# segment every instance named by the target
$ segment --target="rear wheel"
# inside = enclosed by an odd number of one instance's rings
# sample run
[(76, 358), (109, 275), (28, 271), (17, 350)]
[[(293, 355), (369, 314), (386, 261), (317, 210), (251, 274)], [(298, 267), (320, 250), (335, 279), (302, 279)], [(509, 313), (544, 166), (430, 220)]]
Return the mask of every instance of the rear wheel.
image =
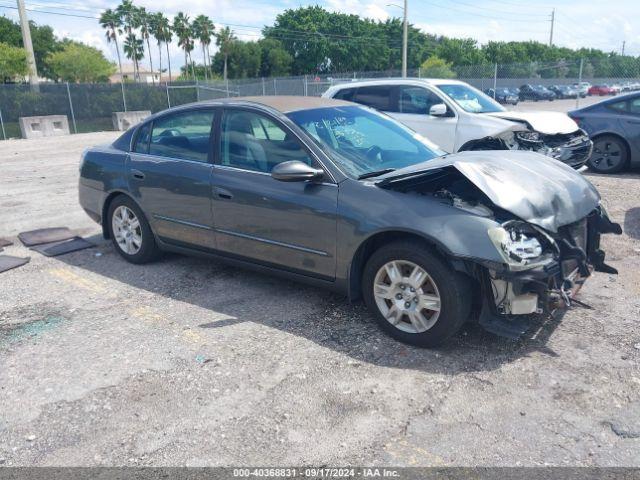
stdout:
[(628, 163), (629, 157), (627, 147), (621, 139), (615, 136), (609, 135), (604, 135), (594, 139), (593, 152), (587, 163), (589, 168), (593, 171), (600, 173), (616, 173), (625, 169)]
[(113, 200), (109, 207), (108, 218), (111, 239), (118, 253), (129, 262), (137, 264), (147, 263), (157, 258), (159, 251), (150, 227), (141, 209), (128, 196), (120, 195)]
[(368, 261), (363, 274), (363, 295), (366, 303), (382, 329), (391, 336), (403, 342), (423, 347), (432, 347), (442, 343), (457, 332), (469, 316), (471, 301), (469, 293), (470, 283), (466, 277), (454, 271), (422, 244), (415, 242), (397, 242), (383, 247), (376, 251)]

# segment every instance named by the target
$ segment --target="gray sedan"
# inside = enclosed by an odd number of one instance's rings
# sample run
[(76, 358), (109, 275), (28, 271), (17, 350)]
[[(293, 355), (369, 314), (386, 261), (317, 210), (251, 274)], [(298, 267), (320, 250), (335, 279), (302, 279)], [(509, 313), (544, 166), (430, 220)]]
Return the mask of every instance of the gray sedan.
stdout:
[(163, 250), (208, 256), (337, 290), (355, 299), (362, 297), (383, 329), (399, 340), (422, 346), (434, 346), (452, 336), (466, 320), (479, 321), (487, 330), (514, 338), (526, 331), (528, 314), (548, 312), (571, 305), (573, 295), (593, 269), (615, 273), (605, 262), (599, 243), (601, 233), (620, 233), (620, 227), (609, 220), (595, 188), (582, 176), (563, 164), (533, 152), (485, 151), (446, 155), (424, 138), (381, 113), (359, 105), (333, 99), (298, 97), (260, 97), (215, 101), (182, 106), (156, 114), (124, 134), (112, 144), (89, 149), (82, 158), (79, 191), (80, 202), (87, 214), (102, 225), (104, 235), (127, 261), (140, 264), (151, 261)]
[(587, 164), (591, 170), (602, 173), (617, 173), (629, 167), (636, 167), (640, 165), (640, 94), (633, 93), (623, 96), (619, 96), (576, 110), (569, 112), (569, 116), (583, 129), (588, 133), (594, 143), (593, 152)]

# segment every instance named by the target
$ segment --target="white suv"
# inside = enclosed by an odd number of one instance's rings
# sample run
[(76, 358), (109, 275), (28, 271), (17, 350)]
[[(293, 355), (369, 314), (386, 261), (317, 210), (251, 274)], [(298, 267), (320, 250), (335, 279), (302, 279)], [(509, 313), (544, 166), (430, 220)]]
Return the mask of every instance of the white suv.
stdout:
[(485, 94), (464, 82), (447, 79), (386, 79), (380, 80), (351, 82), (330, 87), (322, 97), (336, 98), (363, 104), (387, 113), (438, 145), (447, 152), (455, 152), (465, 150), (502, 150), (506, 149), (535, 151), (555, 158), (575, 168), (582, 167), (591, 154), (592, 143), (586, 133), (571, 119), (566, 114), (558, 112), (521, 112), (509, 111)]

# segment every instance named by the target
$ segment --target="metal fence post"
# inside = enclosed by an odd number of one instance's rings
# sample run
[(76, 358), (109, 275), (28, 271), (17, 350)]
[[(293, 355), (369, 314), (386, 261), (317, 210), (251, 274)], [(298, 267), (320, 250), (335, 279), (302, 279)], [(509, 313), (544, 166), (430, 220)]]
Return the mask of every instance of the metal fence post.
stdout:
[(127, 106), (125, 92), (124, 81), (121, 77), (120, 85), (121, 83), (121, 90), (122, 94), (123, 106), (125, 113), (127, 110)]
[[(583, 58), (581, 58), (580, 61), (579, 71), (578, 82), (578, 86), (579, 90), (581, 88), (583, 69)], [(578, 89), (578, 94), (576, 97), (576, 108), (579, 108), (580, 96), (579, 91)]]
[(418, 78), (421, 78), (421, 67), (418, 67)]
[(493, 97), (495, 100), (497, 84), (498, 69), (498, 65), (499, 64), (495, 63), (494, 69), (494, 73), (493, 92)]
[(2, 130), (3, 138), (5, 140), (7, 139), (3, 120), (2, 113), (2, 112), (0, 108), (0, 126)]
[(262, 95), (265, 96), (266, 94), (266, 88), (265, 81), (264, 77), (261, 77), (262, 89)]
[(274, 76), (273, 82), (274, 84), (274, 95), (277, 95), (277, 80)]
[(77, 128), (74, 110), (70, 92), (69, 82), (66, 82), (66, 89), (67, 91), (70, 110), (73, 125), (74, 129), (74, 133), (77, 134)]
[(229, 81), (227, 77), (226, 82), (226, 94), (228, 98), (229, 96)]
[(168, 108), (171, 108), (170, 98), (168, 82), (165, 82), (166, 91), (167, 101)]
[(304, 78), (304, 96), (308, 96), (308, 83), (307, 76), (305, 73)]

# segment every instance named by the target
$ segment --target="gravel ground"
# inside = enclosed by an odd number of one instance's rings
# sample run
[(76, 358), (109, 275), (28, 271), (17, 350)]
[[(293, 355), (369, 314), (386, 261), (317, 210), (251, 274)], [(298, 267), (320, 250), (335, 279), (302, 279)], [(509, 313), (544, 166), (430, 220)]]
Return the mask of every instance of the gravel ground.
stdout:
[(380, 333), (363, 306), (328, 292), (207, 261), (172, 255), (148, 266), (127, 265), (99, 235), (99, 228), (86, 217), (76, 202), (78, 158), (85, 147), (113, 139), (115, 133), (96, 133), (63, 138), (0, 142), (0, 235), (15, 240), (19, 231), (48, 226), (70, 226), (99, 244), (96, 248), (50, 259), (14, 244), (3, 253), (33, 257), (28, 265), (0, 275), (0, 465), (318, 465), (467, 466), (546, 465), (640, 466), (640, 188), (640, 175), (589, 176), (605, 197), (612, 217), (623, 225), (624, 235), (604, 238), (604, 248), (621, 275), (596, 274), (585, 286), (579, 298), (595, 309), (572, 309), (560, 320), (540, 320), (526, 339), (512, 343), (470, 325), (445, 347), (428, 351), (403, 345)]

